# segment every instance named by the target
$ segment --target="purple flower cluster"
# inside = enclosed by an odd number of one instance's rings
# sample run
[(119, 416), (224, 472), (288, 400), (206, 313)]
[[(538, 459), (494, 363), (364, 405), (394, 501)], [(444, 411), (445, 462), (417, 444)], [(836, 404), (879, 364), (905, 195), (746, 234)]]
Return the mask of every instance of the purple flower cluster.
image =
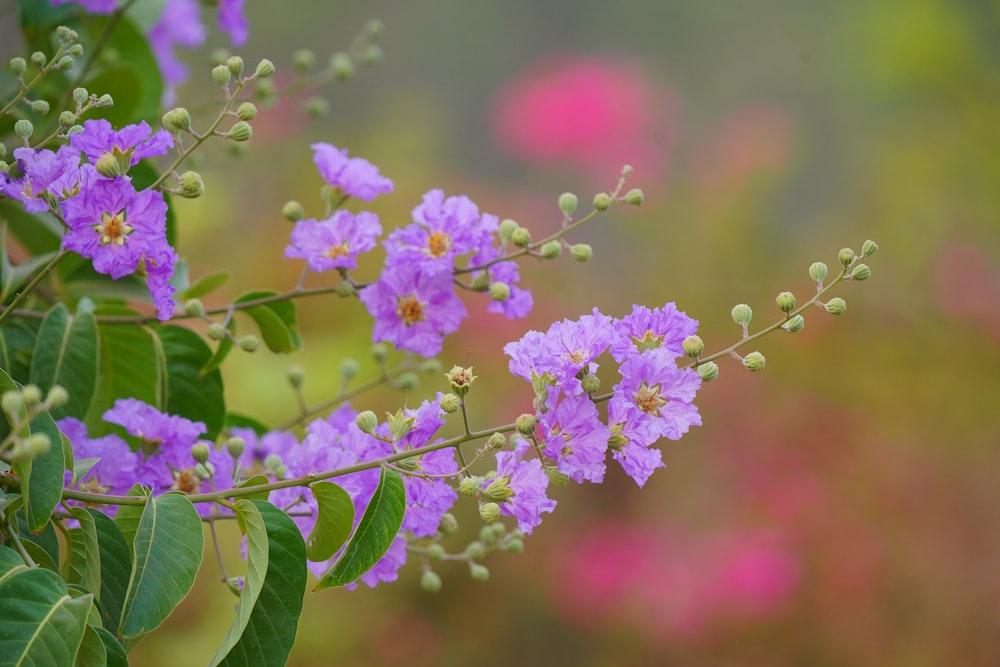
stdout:
[[(162, 194), (154, 190), (136, 191), (128, 175), (107, 177), (96, 166), (99, 161), (111, 160), (122, 174), (141, 159), (165, 154), (173, 145), (173, 138), (165, 131), (153, 132), (145, 122), (114, 130), (107, 120), (87, 120), (82, 131), (71, 137), (70, 144), (55, 151), (22, 147), (14, 151), (20, 177), (0, 173), (0, 193), (22, 202), (28, 212), (52, 211), (61, 217), (68, 229), (62, 240), (62, 247), (92, 260), (95, 270), (116, 279), (133, 274), (145, 276), (160, 320), (172, 317), (174, 287), (169, 284), (178, 257), (166, 239), (167, 205)], [(84, 156), (89, 162), (80, 164)]]
[[(603, 481), (607, 451), (641, 487), (656, 468), (663, 466), (661, 451), (651, 447), (659, 438), (678, 439), (692, 426), (701, 424), (700, 415), (692, 402), (701, 380), (693, 370), (677, 368), (676, 358), (682, 354), (681, 341), (696, 330), (697, 322), (677, 310), (673, 302), (654, 310), (635, 305), (631, 314), (617, 320), (594, 310), (594, 314), (554, 323), (545, 334), (533, 330), (503, 349), (510, 356), (509, 371), (531, 382), (536, 396), (537, 440), (545, 458), (553, 462), (558, 472), (578, 483)], [(607, 351), (618, 364), (620, 380), (613, 388), (607, 407), (607, 420), (603, 420), (591, 396), (596, 390), (597, 360)]]

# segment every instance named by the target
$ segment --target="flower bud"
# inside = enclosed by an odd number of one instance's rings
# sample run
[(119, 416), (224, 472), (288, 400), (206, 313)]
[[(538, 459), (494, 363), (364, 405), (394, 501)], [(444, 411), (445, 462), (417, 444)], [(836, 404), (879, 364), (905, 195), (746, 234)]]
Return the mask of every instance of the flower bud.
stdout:
[(583, 243), (570, 245), (570, 255), (577, 261), (584, 262), (590, 260), (593, 255), (593, 249), (589, 244)]
[(867, 280), (871, 275), (871, 269), (865, 264), (857, 264), (853, 269), (850, 278), (859, 281)]
[(631, 205), (640, 206), (644, 201), (644, 194), (642, 190), (638, 188), (633, 188), (626, 193), (623, 199), (627, 203)]
[(846, 313), (846, 302), (843, 298), (835, 297), (826, 302), (825, 308), (828, 312), (834, 315), (841, 315)]
[(600, 388), (600, 380), (597, 375), (588, 373), (581, 380), (581, 386), (584, 391), (589, 394), (597, 392)]
[(395, 387), (402, 390), (407, 391), (413, 390), (419, 386), (420, 380), (417, 374), (411, 371), (402, 374), (395, 380)]
[(809, 266), (809, 275), (811, 279), (821, 282), (827, 278), (828, 274), (828, 266), (823, 262), (815, 262)]
[(14, 57), (9, 62), (9, 67), (14, 74), (19, 77), (25, 73), (27, 67), (27, 63), (25, 59), (21, 57)]
[(63, 406), (69, 401), (69, 393), (62, 385), (53, 385), (49, 390), (45, 399), (45, 407), (50, 410)]
[(226, 87), (230, 82), (232, 75), (232, 73), (228, 67), (224, 65), (218, 65), (212, 69), (211, 74), (215, 83), (221, 87)]
[(481, 519), (486, 523), (489, 524), (499, 520), (502, 516), (502, 512), (498, 503), (494, 502), (487, 502), (479, 505), (479, 511)]
[(383, 60), (383, 54), (382, 50), (378, 45), (370, 44), (365, 47), (362, 54), (362, 60), (364, 65), (375, 65)]
[(803, 315), (799, 314), (794, 316), (781, 326), (781, 328), (790, 333), (795, 333), (802, 330), (805, 323)]
[(734, 306), (731, 312), (732, 318), (736, 324), (743, 326), (748, 325), (752, 319), (752, 309), (746, 304), (739, 304)]
[(439, 374), (442, 370), (442, 365), (440, 360), (436, 358), (431, 358), (429, 359), (425, 359), (420, 362), (418, 369), (421, 373), (434, 374)]
[(232, 56), (226, 60), (226, 66), (232, 74), (234, 76), (238, 78), (242, 75), (245, 65), (243, 59), (238, 56)]
[(259, 347), (260, 341), (255, 335), (247, 334), (240, 337), (237, 341), (238, 346), (243, 350), (247, 352), (255, 352)]
[(378, 425), (378, 419), (374, 412), (370, 410), (365, 410), (358, 414), (355, 419), (356, 424), (361, 431), (370, 435), (374, 434)]
[(452, 390), (457, 396), (462, 397), (468, 394), (472, 383), (478, 378), (472, 372), (472, 367), (464, 367), (456, 365), (445, 375)]
[(555, 486), (565, 486), (570, 480), (569, 476), (561, 472), (554, 466), (545, 466), (545, 470), (550, 482)]
[(844, 248), (840, 250), (838, 258), (841, 264), (846, 267), (850, 265), (854, 261), (856, 257), (856, 253), (850, 248)]
[(241, 120), (247, 121), (252, 120), (257, 116), (258, 111), (256, 106), (251, 102), (243, 102), (238, 107), (236, 111), (237, 117)]
[(78, 119), (77, 115), (72, 112), (67, 110), (60, 113), (59, 118), (59, 122), (61, 126), (67, 127), (72, 125), (76, 123)]
[(185, 198), (197, 198), (203, 195), (205, 191), (205, 187), (201, 175), (197, 172), (189, 170), (180, 175), (180, 185), (179, 194)]
[(356, 72), (355, 66), (349, 55), (342, 53), (334, 53), (330, 59), (330, 68), (333, 72), (335, 80), (346, 80), (354, 76)]
[(356, 359), (350, 358), (346, 358), (341, 361), (339, 368), (339, 375), (346, 383), (356, 377), (360, 371), (360, 364)]
[(472, 559), (480, 559), (486, 555), (486, 545), (479, 541), (473, 541), (468, 544), (463, 552), (466, 557)]
[(161, 121), (163, 128), (172, 134), (175, 134), (181, 131), (188, 131), (191, 127), (191, 117), (190, 113), (186, 108), (178, 107), (165, 112), (162, 117)]
[(545, 259), (553, 259), (559, 257), (562, 252), (562, 244), (557, 240), (552, 240), (543, 244), (540, 249), (541, 256)]
[(305, 213), (302, 204), (294, 200), (288, 200), (283, 206), (281, 211), (284, 218), (292, 222), (296, 222), (304, 218)]
[(30, 56), (30, 60), (33, 65), (39, 69), (43, 68), (48, 60), (46, 54), (40, 51), (34, 51)]
[(107, 178), (115, 178), (123, 174), (120, 162), (110, 153), (103, 153), (97, 160), (95, 164), (95, 168), (98, 173)]
[(184, 313), (189, 316), (196, 317), (201, 317), (205, 315), (205, 309), (201, 300), (196, 298), (188, 299), (184, 304)]
[(524, 549), (524, 545), (523, 540), (516, 538), (512, 538), (501, 548), (506, 552), (518, 554), (523, 553)]
[(19, 415), (24, 409), (24, 401), (20, 392), (16, 390), (7, 390), (0, 398), (0, 405), (7, 416)]
[(473, 291), (483, 292), (488, 291), (490, 282), (488, 272), (480, 272), (475, 275), (469, 284), (469, 289)]
[(78, 44), (73, 44), (66, 52), (71, 56), (78, 57), (84, 55), (84, 49), (82, 45)]
[(106, 93), (100, 96), (97, 101), (96, 106), (102, 108), (111, 107), (115, 104), (113, 98), (110, 94)]
[(698, 335), (689, 335), (682, 342), (682, 350), (685, 355), (692, 358), (697, 358), (703, 353), (705, 348), (703, 340)]
[(30, 138), (34, 130), (33, 125), (28, 119), (19, 119), (14, 124), (14, 131), (17, 136), (26, 142)]
[(255, 75), (260, 78), (266, 78), (272, 75), (275, 71), (275, 67), (272, 61), (268, 59), (262, 59), (258, 64), (255, 71)]
[(33, 459), (39, 456), (46, 454), (51, 448), (51, 440), (47, 434), (40, 432), (35, 432), (23, 441), (22, 450), (23, 456), (29, 459)]
[(598, 211), (605, 211), (609, 209), (613, 202), (612, 197), (607, 193), (602, 192), (595, 195), (593, 202), (593, 207)]
[(764, 355), (759, 352), (755, 351), (747, 354), (743, 359), (743, 364), (746, 369), (752, 372), (758, 372), (764, 369), (766, 362)]
[(494, 282), (489, 284), (488, 290), (492, 300), (500, 302), (506, 301), (510, 297), (511, 291), (510, 287), (507, 283), (501, 282)]
[(22, 387), (21, 394), (25, 405), (30, 408), (39, 404), (42, 400), (42, 394), (40, 388), (34, 384), (29, 384)]
[(50, 105), (48, 101), (44, 100), (35, 100), (30, 102), (30, 106), (33, 111), (41, 115), (47, 115), (50, 109)]
[(74, 61), (72, 57), (68, 55), (63, 55), (59, 60), (57, 64), (58, 69), (63, 71), (67, 71), (71, 69), (74, 65)]
[(221, 341), (226, 337), (226, 330), (224, 326), (218, 322), (214, 322), (209, 325), (207, 332), (207, 336), (212, 340)]
[(460, 481), (458, 487), (458, 493), (462, 495), (474, 496), (481, 491), (481, 482), (480, 478), (474, 477), (463, 477)]
[(534, 415), (527, 413), (523, 413), (517, 417), (515, 424), (517, 432), (523, 435), (533, 435), (537, 423), (537, 419)]
[(90, 97), (89, 91), (83, 87), (76, 87), (72, 92), (72, 97), (75, 103), (79, 106), (86, 104)]
[(446, 536), (452, 534), (458, 530), (458, 522), (452, 513), (444, 513), (441, 517), (437, 531)]
[(517, 222), (508, 218), (503, 220), (499, 223), (498, 232), (503, 243), (507, 243), (511, 241), (513, 232), (518, 228)]
[(388, 353), (388, 346), (383, 343), (378, 343), (373, 345), (370, 352), (374, 360), (378, 363), (382, 363), (386, 360)]
[(489, 438), (487, 444), (489, 448), (496, 450), (504, 448), (507, 443), (507, 439), (505, 433), (495, 432)]
[(242, 455), (245, 449), (246, 442), (244, 438), (236, 436), (232, 436), (226, 440), (225, 447), (230, 456), (235, 460), (239, 459)]
[(311, 118), (320, 118), (329, 114), (330, 110), (329, 102), (324, 98), (319, 96), (315, 96), (310, 98), (303, 103), (303, 109)]
[(432, 570), (424, 570), (421, 576), (420, 583), (422, 589), (430, 593), (436, 593), (440, 591), (442, 587), (442, 581), (440, 576)]
[(558, 201), (558, 206), (567, 218), (575, 211), (578, 205), (578, 197), (574, 193), (566, 192), (559, 196)]
[(311, 68), (315, 63), (315, 55), (311, 50), (305, 49), (299, 49), (294, 52), (292, 56), (292, 62), (294, 67), (301, 72), (305, 72)]
[(877, 251), (879, 247), (877, 243), (871, 240), (866, 240), (862, 247), (862, 252), (861, 257), (866, 258), (872, 255)]
[(511, 234), (511, 241), (515, 246), (523, 248), (529, 246), (531, 242), (531, 236), (529, 231), (527, 228), (519, 226)]
[(695, 370), (703, 382), (709, 382), (717, 378), (719, 373), (718, 365), (714, 361), (710, 361), (698, 365)]
[(438, 561), (443, 559), (446, 554), (444, 547), (438, 543), (432, 543), (427, 548), (427, 555), (428, 559)]
[(486, 582), (489, 578), (489, 571), (487, 567), (477, 563), (472, 563), (470, 566), (470, 574), (472, 579), (479, 582)]
[(191, 455), (196, 462), (200, 464), (204, 464), (208, 462), (211, 451), (210, 446), (205, 442), (201, 441), (194, 444), (191, 449)]
[(239, 121), (234, 124), (226, 134), (225, 137), (237, 142), (244, 142), (249, 140), (252, 136), (252, 127), (245, 121)]
[[(497, 515), (495, 519), (489, 520), (483, 519), (485, 524), (479, 529), (479, 540), (485, 544), (490, 545), (496, 543), (497, 535), (492, 526), (496, 525), (501, 517), (499, 513), (499, 505), (497, 505)], [(492, 517), (492, 511), (488, 508), (485, 513)], [(483, 516), (483, 506), (481, 503), (480, 508), (481, 519)]]
[(295, 389), (299, 389), (304, 385), (305, 379), (305, 372), (302, 366), (298, 365), (293, 365), (286, 370), (286, 378), (291, 386)]
[(776, 298), (776, 304), (781, 311), (786, 314), (792, 311), (795, 307), (796, 303), (796, 299), (793, 293), (787, 291), (783, 291), (778, 294)]
[(440, 409), (447, 414), (452, 414), (458, 411), (462, 402), (460, 397), (453, 393), (450, 393), (443, 395), (440, 401)]

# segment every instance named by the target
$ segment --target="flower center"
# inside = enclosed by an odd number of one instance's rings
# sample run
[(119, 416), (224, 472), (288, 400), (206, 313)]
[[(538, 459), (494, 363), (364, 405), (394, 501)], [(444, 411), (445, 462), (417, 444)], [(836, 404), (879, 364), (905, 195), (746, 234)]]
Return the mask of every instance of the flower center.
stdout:
[(429, 254), (434, 257), (441, 257), (447, 253), (451, 246), (451, 240), (449, 235), (442, 231), (438, 230), (430, 233), (427, 244)]
[(423, 305), (414, 295), (410, 295), (399, 300), (397, 310), (398, 315), (406, 326), (410, 326), (424, 319)]
[(106, 212), (102, 214), (101, 222), (93, 226), (94, 231), (100, 234), (100, 245), (106, 245), (111, 244), (124, 245), (127, 236), (134, 232), (134, 228), (125, 221), (126, 215), (124, 209), (114, 214)]
[(200, 480), (194, 473), (192, 468), (174, 472), (175, 479), (172, 488), (187, 494), (197, 493), (200, 489)]
[(639, 352), (655, 349), (661, 347), (664, 336), (662, 335), (657, 336), (652, 330), (646, 330), (642, 338), (635, 337), (631, 337), (634, 344)]
[(346, 243), (341, 243), (339, 244), (330, 246), (326, 252), (326, 256), (331, 259), (336, 259), (340, 257), (346, 256), (350, 253)]
[(634, 395), (634, 401), (636, 406), (643, 411), (654, 416), (659, 414), (659, 408), (667, 404), (667, 400), (660, 397), (660, 385), (648, 386), (644, 381), (639, 387)]

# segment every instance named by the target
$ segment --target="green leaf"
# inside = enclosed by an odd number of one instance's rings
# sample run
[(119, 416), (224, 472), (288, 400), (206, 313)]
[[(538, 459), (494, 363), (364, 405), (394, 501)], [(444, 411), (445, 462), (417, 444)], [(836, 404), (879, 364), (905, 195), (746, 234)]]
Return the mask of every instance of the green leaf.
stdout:
[(128, 667), (128, 662), (126, 652), (122, 645), (111, 632), (102, 627), (94, 626), (89, 626), (96, 632), (103, 642), (106, 652), (107, 667)]
[(25, 211), (21, 202), (8, 199), (0, 199), (0, 218), (8, 223), (11, 232), (30, 255), (35, 256), (58, 251), (63, 233), (61, 225), (51, 214), (46, 213), (32, 214)]
[(87, 590), (99, 595), (101, 588), (101, 575), (100, 552), (98, 542), (98, 535), (93, 517), (85, 509), (75, 508), (72, 513), (79, 523), (79, 527), (68, 529), (69, 541), (65, 577), (67, 582), (80, 585)]
[(71, 317), (64, 304), (56, 304), (46, 315), (39, 330), (30, 370), (30, 380), (45, 392), (55, 385), (62, 385), (69, 392), (69, 400), (65, 405), (51, 410), (55, 419), (67, 416), (84, 419), (96, 388), (98, 364), (98, 343), (96, 323), (92, 314), (86, 312)]
[[(305, 564), (305, 546), (297, 526), (283, 511), (264, 501), (237, 500), (237, 504), (243, 516), (248, 540), (248, 571), (237, 615), (222, 647), (213, 659), (212, 665), (278, 667), (284, 665), (294, 642), (298, 619), (301, 612), (307, 576)], [(250, 504), (258, 514), (246, 509)], [(266, 544), (261, 533), (266, 529)]]
[(201, 521), (197, 512), (185, 495), (173, 493), (151, 497), (146, 504), (133, 543), (134, 562), (118, 632), (120, 636), (127, 638), (139, 637), (157, 628), (190, 591), (202, 558), (204, 540)]
[[(130, 555), (132, 550), (135, 536), (145, 507), (144, 505), (122, 505), (116, 512), (113, 521), (120, 531), (126, 542)], [(129, 490), (126, 495), (135, 496), (148, 496), (148, 492), (141, 484), (136, 483)], [(131, 555), (129, 561), (131, 564)]]
[[(297, 329), (296, 306), (293, 300), (285, 300), (249, 307), (242, 311), (251, 317), (259, 327), (263, 339), (268, 348), (275, 352), (290, 352), (300, 349), (302, 345)], [(234, 303), (239, 304), (273, 296), (279, 293), (272, 290), (254, 290), (239, 297)]]
[(222, 377), (218, 370), (202, 374), (200, 371), (212, 355), (211, 349), (197, 334), (184, 327), (169, 325), (152, 328), (161, 348), (166, 364), (167, 386), (160, 406), (165, 412), (205, 424), (207, 431), (205, 439), (214, 440), (224, 424), (225, 412)]
[(0, 367), (8, 373), (12, 379), (21, 384), (29, 384), (30, 366), (38, 330), (41, 324), (40, 320), (12, 317), (0, 327)]
[(26, 537), (21, 537), (22, 544), (28, 554), (38, 566), (49, 570), (61, 575), (59, 567), (57, 563), (45, 548), (33, 540)]
[(4, 570), (0, 577), (0, 648), (0, 659), (4, 665), (33, 666), (44, 667), (71, 666), (83, 638), (87, 616), (93, 603), (91, 594), (76, 598), (70, 596), (65, 583), (56, 573), (40, 568), (22, 568), (13, 564), (9, 554), (13, 550), (0, 546), (0, 567)]
[(192, 285), (176, 295), (176, 298), (181, 301), (193, 298), (199, 298), (209, 294), (221, 288), (228, 280), (231, 276), (231, 272), (227, 270), (221, 270), (216, 272), (209, 274), (195, 281)]
[(107, 652), (102, 638), (97, 631), (97, 626), (91, 625), (87, 625), (84, 633), (83, 640), (81, 644), (74, 663), (74, 667), (105, 667), (107, 663)]
[(121, 612), (127, 593), (127, 586), (132, 567), (130, 546), (113, 520), (98, 510), (87, 508), (96, 529), (100, 559), (100, 590), (94, 589), (101, 604), (104, 626), (114, 628), (121, 617)]
[(254, 431), (258, 436), (262, 436), (270, 430), (265, 424), (249, 416), (231, 412), (226, 415), (225, 429), (240, 428), (248, 428)]
[[(105, 56), (95, 70), (96, 74), (84, 82), (86, 88), (99, 95), (106, 93), (111, 94), (115, 102), (112, 107), (92, 111), (89, 117), (102, 117), (108, 119), (116, 128), (142, 120), (155, 120), (160, 112), (163, 89), (163, 82), (161, 72), (147, 39), (128, 14), (120, 18), (111, 32), (103, 52)], [(94, 16), (88, 18), (87, 31), (92, 43), (84, 45), (88, 53), (93, 49), (92, 44), (97, 41), (113, 19), (109, 16)]]
[[(61, 560), (61, 549), (60, 538), (52, 522), (48, 523), (40, 532), (31, 535), (23, 516), (20, 512), (17, 517), (17, 522), (18, 531), (22, 536), (22, 541), (26, 541), (29, 539), (36, 545), (41, 552), (45, 553), (50, 561), (58, 564)], [(59, 572), (58, 567), (52, 567), (54, 571)]]
[(317, 520), (306, 542), (308, 560), (315, 562), (321, 562), (329, 559), (335, 554), (349, 537), (354, 524), (355, 510), (350, 495), (342, 488), (331, 482), (322, 481), (312, 484), (310, 488), (318, 504)]
[[(157, 344), (149, 327), (101, 322), (98, 327), (100, 346), (98, 380), (93, 400), (86, 419), (88, 430), (94, 438), (110, 432), (111, 426), (102, 420), (104, 413), (113, 407), (115, 400), (122, 398), (134, 398), (153, 406), (161, 406), (164, 382), (162, 348)], [(99, 314), (111, 314), (110, 309), (102, 308)], [(118, 310), (131, 312), (127, 308)]]
[[(264, 475), (255, 475), (241, 482), (238, 486), (238, 488), (242, 488), (267, 484), (271, 481)], [(254, 499), (267, 500), (269, 493), (268, 491), (262, 491), (257, 493), (243, 496), (240, 497), (249, 500)]]
[(7, 228), (7, 222), (0, 219), (0, 303), (7, 303), (8, 299), (41, 268), (56, 256), (56, 251), (34, 255), (15, 265), (11, 264), (6, 248)]
[(406, 505), (406, 497), (404, 483), (398, 472), (382, 467), (379, 483), (354, 533), (337, 562), (323, 577), (317, 585), (315, 590), (351, 583), (374, 566), (384, 555), (395, 539), (402, 523)]

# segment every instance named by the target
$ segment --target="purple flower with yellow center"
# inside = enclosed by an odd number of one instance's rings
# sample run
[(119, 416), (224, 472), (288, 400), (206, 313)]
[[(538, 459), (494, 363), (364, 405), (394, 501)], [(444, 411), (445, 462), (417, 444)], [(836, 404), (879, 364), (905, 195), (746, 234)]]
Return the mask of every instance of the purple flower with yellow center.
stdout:
[(592, 315), (585, 315), (576, 320), (564, 320), (553, 324), (545, 334), (546, 343), (557, 364), (556, 378), (560, 388), (572, 395), (584, 393), (581, 383), (582, 376), (596, 372), (597, 365), (594, 361), (607, 350), (613, 335), (611, 318), (602, 314), (595, 308)]
[(551, 410), (540, 415), (539, 419), (545, 455), (556, 461), (557, 469), (577, 483), (588, 481), (598, 483), (602, 481), (606, 470), (605, 460), (610, 433), (606, 425), (601, 421), (595, 404), (586, 395), (566, 396)]
[(376, 342), (388, 341), (400, 348), (428, 357), (437, 355), (441, 350), (444, 337), (457, 330), (467, 313), (463, 304), (455, 293), (450, 272), (428, 272), (419, 264), (403, 260), (393, 262), (390, 257), (378, 280), (360, 291), (359, 297), (375, 320), (373, 338)]
[(415, 260), (425, 263), (433, 270), (451, 271), (456, 257), (479, 251), (486, 245), (490, 245), (493, 233), (498, 227), (497, 217), (487, 214), (481, 215), (477, 206), (468, 197), (462, 196), (445, 197), (443, 191), (436, 189), (423, 195), (423, 203), (415, 208), (412, 213), (414, 224), (396, 230), (390, 235), (385, 244), (387, 251), (391, 254), (413, 251), (419, 255)]
[[(75, 485), (78, 490), (93, 493), (116, 495), (124, 495), (135, 482), (139, 457), (122, 438), (113, 434), (98, 438), (90, 438), (85, 424), (76, 419), (68, 417), (58, 421), (57, 426), (70, 442), (73, 449), (74, 460), (77, 465), (87, 462), (87, 459), (97, 459), (86, 473), (80, 476)], [(102, 510), (112, 514), (117, 507), (109, 505), (94, 505)]]
[(541, 513), (552, 512), (557, 502), (546, 496), (549, 479), (539, 459), (526, 459), (525, 455), (533, 448), (524, 438), (515, 438), (515, 450), (496, 452), (496, 472), (494, 476), (485, 480), (482, 486), (482, 496), (485, 501), (498, 503), (504, 515), (512, 516), (517, 520), (519, 529), (526, 534), (530, 534), (534, 528), (541, 523)]
[(660, 450), (651, 446), (660, 436), (649, 420), (642, 419), (625, 401), (610, 401), (608, 407), (608, 424), (611, 435), (608, 444), (613, 457), (641, 488), (657, 467), (663, 467), (662, 454)]
[(701, 417), (692, 402), (701, 382), (697, 373), (690, 369), (678, 369), (670, 352), (663, 350), (629, 357), (620, 365), (621, 382), (614, 386), (611, 402), (622, 404), (615, 406), (617, 415), (628, 415), (637, 419), (656, 436), (676, 440), (689, 430), (690, 426), (701, 425)]
[(291, 234), (291, 243), (285, 248), (285, 258), (304, 258), (312, 271), (323, 271), (336, 268), (353, 269), (357, 267), (357, 256), (376, 247), (376, 238), (383, 233), (376, 214), (364, 211), (354, 214), (340, 209), (326, 220), (307, 219), (297, 222)]
[(632, 313), (614, 322), (614, 336), (610, 345), (610, 352), (613, 358), (620, 363), (628, 356), (654, 350), (664, 350), (676, 357), (683, 356), (682, 343), (686, 337), (694, 334), (697, 329), (698, 322), (677, 309), (672, 301), (660, 308), (650, 309), (644, 306), (634, 305)]
[(83, 131), (71, 136), (69, 145), (74, 149), (85, 154), (92, 164), (99, 166), (102, 161), (111, 161), (118, 174), (124, 174), (130, 166), (136, 165), (141, 159), (163, 155), (174, 145), (174, 139), (166, 130), (160, 130), (154, 133), (145, 121), (124, 127), (115, 131), (110, 122), (104, 119), (86, 120), (83, 124)]
[(76, 194), (80, 184), (80, 157), (79, 152), (67, 146), (63, 146), (54, 152), (49, 150), (24, 147), (17, 148), (13, 152), (18, 167), (23, 176), (19, 178), (11, 178), (9, 174), (0, 172), (0, 193), (22, 202), (29, 213), (49, 211), (49, 199), (61, 200)]
[(380, 174), (378, 168), (363, 158), (348, 158), (348, 150), (338, 148), (328, 143), (319, 142), (311, 145), (314, 152), (314, 161), (321, 175), (328, 184), (347, 195), (369, 202), (379, 195), (392, 192), (393, 182)]

